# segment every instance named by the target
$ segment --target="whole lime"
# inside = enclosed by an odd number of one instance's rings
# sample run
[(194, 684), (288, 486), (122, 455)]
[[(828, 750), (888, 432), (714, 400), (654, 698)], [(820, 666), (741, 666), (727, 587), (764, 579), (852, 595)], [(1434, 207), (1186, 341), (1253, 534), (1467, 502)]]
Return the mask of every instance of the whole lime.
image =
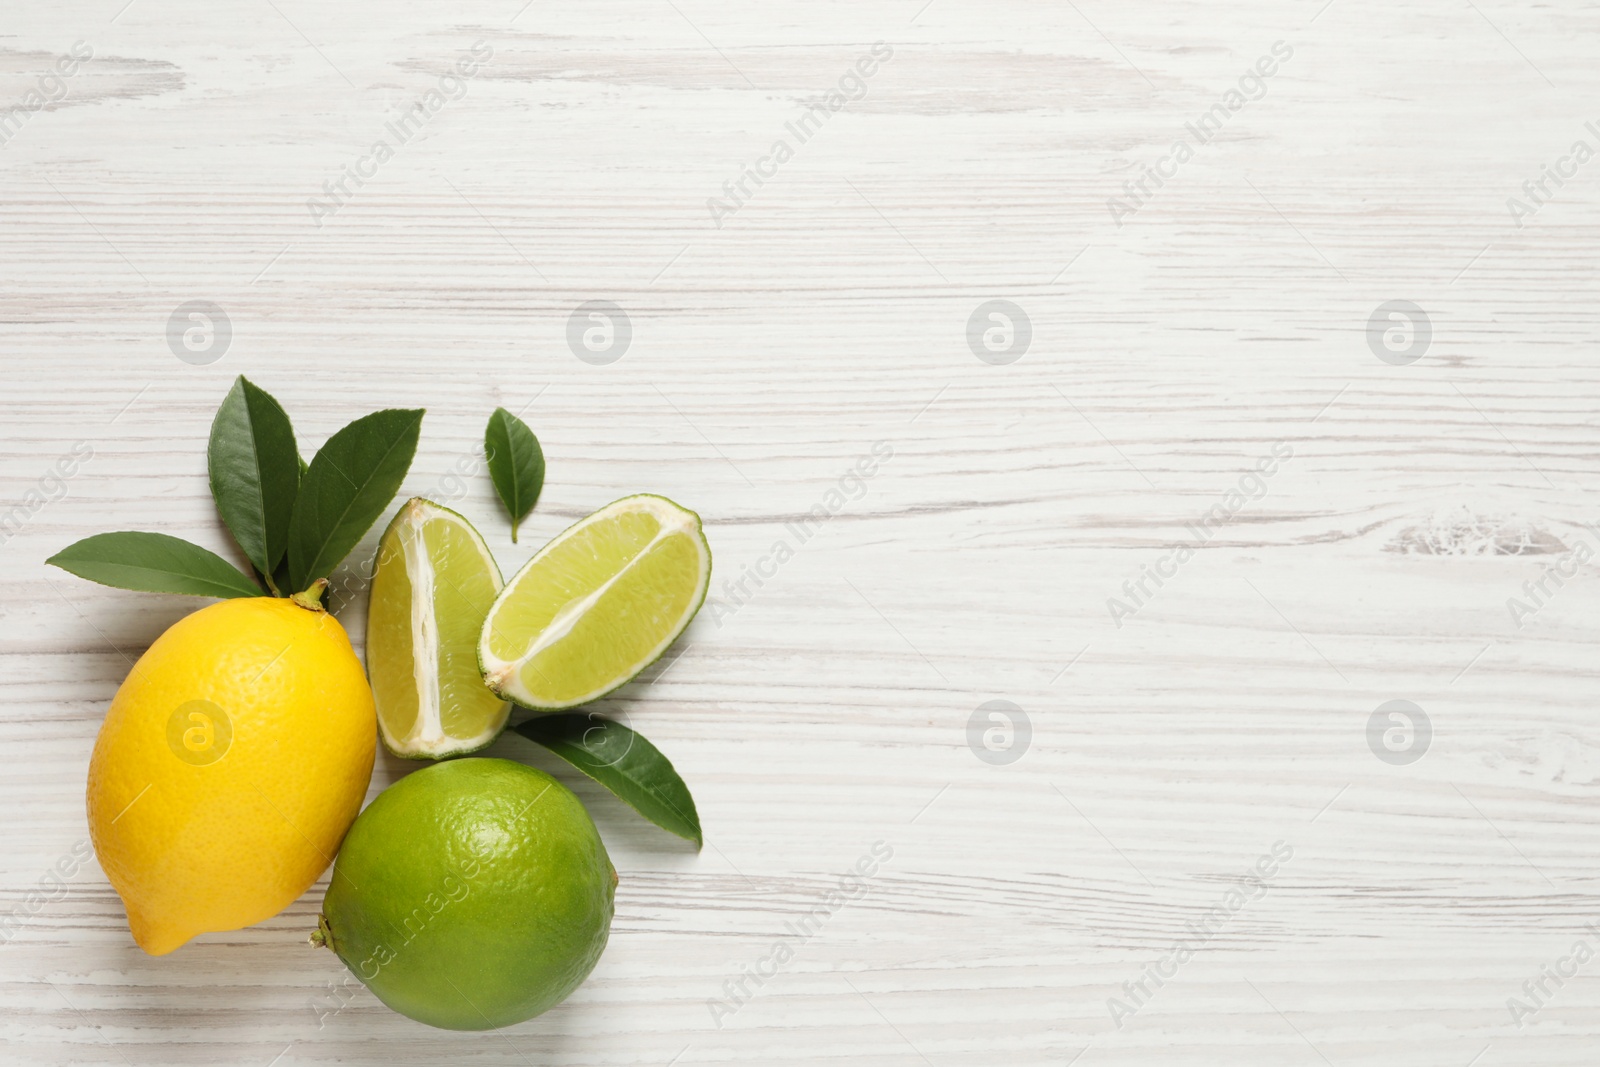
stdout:
[(339, 853), (313, 941), (330, 947), (385, 1005), (422, 1023), (452, 1030), (489, 1030), (525, 1021), (560, 1003), (587, 978), (607, 944), (617, 876), (589, 814), (574, 794), (545, 772), (503, 759), (470, 758), (438, 764), (410, 774), (382, 793), (355, 821)]

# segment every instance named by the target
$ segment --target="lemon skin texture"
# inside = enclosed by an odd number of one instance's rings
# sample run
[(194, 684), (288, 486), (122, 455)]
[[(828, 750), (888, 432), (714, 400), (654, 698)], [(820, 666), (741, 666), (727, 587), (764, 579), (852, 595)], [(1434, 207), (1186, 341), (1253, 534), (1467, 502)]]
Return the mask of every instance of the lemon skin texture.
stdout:
[(282, 599), (259, 597), (225, 600), (189, 615), (169, 628), (142, 656), (113, 699), (90, 759), (87, 794), (91, 838), (100, 864), (125, 904), (134, 941), (151, 956), (168, 954), (198, 934), (239, 929), (274, 916), (303, 894), (331, 862), (365, 795), (375, 761), (376, 721), (371, 689), (343, 628), (332, 615)]
[(591, 819), (578, 797), (548, 774), (508, 759), (468, 758), (434, 765), (409, 775), (380, 795), (356, 821), (338, 858), (314, 941), (332, 947), (356, 976), (387, 1006), (422, 1023), (450, 1030), (483, 1030), (520, 1023), (557, 1005), (582, 983), (598, 961), (609, 935), (617, 876)]

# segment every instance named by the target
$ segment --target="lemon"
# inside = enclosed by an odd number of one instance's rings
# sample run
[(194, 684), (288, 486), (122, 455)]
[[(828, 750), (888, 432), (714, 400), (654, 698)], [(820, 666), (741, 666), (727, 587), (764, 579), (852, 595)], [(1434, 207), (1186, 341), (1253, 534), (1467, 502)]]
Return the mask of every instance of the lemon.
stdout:
[(433, 765), (409, 775), (382, 793), (356, 820), (337, 859), (313, 942), (331, 947), (384, 1004), (427, 1025), (454, 1030), (482, 1030), (514, 1024), (536, 1016), (566, 998), (591, 972), (606, 945), (613, 913), (616, 873), (591, 819), (576, 796), (546, 773), (508, 760), (472, 758)]
[(504, 587), (488, 613), (477, 652), (488, 687), (521, 706), (539, 710), (557, 710), (589, 702), (622, 685), (659, 657), (689, 623), (703, 601), (710, 581), (711, 555), (697, 515), (660, 496), (641, 494), (620, 499), (568, 528), (540, 550)]
[(144, 653), (115, 695), (94, 747), (88, 775), (88, 817), (95, 854), (125, 904), (134, 941), (150, 955), (166, 955), (200, 933), (235, 930), (269, 918), (298, 898), (327, 867), (360, 806), (372, 772), (376, 740), (372, 698), (364, 673), (341, 625), (304, 593), (295, 599), (241, 598), (213, 604), (175, 623)]
[(501, 574), (483, 538), (463, 516), (424, 499), (414, 498), (403, 506), (381, 538), (372, 585), (368, 619), (366, 651), (382, 741), (394, 754), (410, 758), (439, 758), (476, 751), (493, 741), (506, 724), (510, 706), (486, 687), (478, 667), (476, 646), (487, 612), (502, 585)]

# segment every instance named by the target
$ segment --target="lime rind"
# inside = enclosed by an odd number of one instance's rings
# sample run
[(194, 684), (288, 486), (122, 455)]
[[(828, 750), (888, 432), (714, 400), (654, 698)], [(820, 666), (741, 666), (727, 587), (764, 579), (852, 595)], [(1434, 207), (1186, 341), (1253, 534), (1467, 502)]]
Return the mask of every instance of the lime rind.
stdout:
[[(520, 707), (536, 711), (558, 711), (589, 703), (620, 688), (661, 657), (699, 612), (709, 589), (712, 560), (699, 515), (658, 494), (637, 494), (617, 500), (569, 527), (539, 550), (504, 586), (487, 615), (478, 647), (479, 664), (489, 689)], [(666, 538), (688, 535), (698, 564), (693, 587), (679, 616), (663, 629), (656, 641), (632, 661), (615, 668), (581, 693), (558, 697), (533, 691), (522, 668), (537, 654), (554, 646), (582, 621), (584, 615), (615, 582)], [(655, 517), (659, 528), (652, 538), (597, 588), (578, 601), (563, 606), (549, 624), (536, 633), (508, 633), (496, 624), (528, 582), (535, 581), (543, 564), (585, 531), (602, 523), (618, 524), (628, 517), (643, 513)], [(511, 658), (495, 652), (494, 642), (518, 646), (519, 654)]]
[(598, 831), (579, 797), (546, 772), (504, 759), (468, 758), (425, 767), (384, 790), (354, 823), (341, 846), (322, 905), (313, 942), (329, 946), (382, 1003), (418, 1022), (448, 1030), (479, 1031), (518, 1024), (553, 1008), (580, 986), (602, 956), (615, 917), (616, 872)]
[[(402, 507), (380, 540), (369, 611), (367, 657), (383, 744), (394, 755), (414, 759), (440, 759), (472, 753), (486, 747), (504, 730), (510, 705), (483, 687), (476, 666), (475, 638), (488, 605), (503, 585), (501, 572), (483, 538), (464, 516), (431, 501), (415, 497)], [(463, 558), (443, 559), (444, 552)], [(441, 620), (441, 608), (450, 616)]]

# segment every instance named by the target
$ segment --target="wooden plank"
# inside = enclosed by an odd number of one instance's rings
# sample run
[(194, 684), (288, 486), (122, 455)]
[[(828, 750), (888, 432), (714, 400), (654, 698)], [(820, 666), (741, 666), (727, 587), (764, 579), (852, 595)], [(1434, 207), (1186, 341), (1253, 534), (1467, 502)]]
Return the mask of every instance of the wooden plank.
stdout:
[[(1596, 533), (1594, 165), (1528, 193), (1581, 140), (1599, 152), (1588, 8), (1348, 3), (1230, 7), (998, 4), (477, 6), (458, 12), (285, 2), (231, 9), (138, 0), (122, 10), (24, 3), (0, 52), (0, 103), (58, 97), (6, 128), (0, 267), (0, 514), (31, 499), (0, 552), (0, 739), (11, 753), (0, 907), (29, 913), (0, 953), (0, 1048), (16, 1063), (926, 1063), (1588, 1065), (1599, 1033), (1592, 962), (1557, 987), (1541, 971), (1596, 946), (1593, 564), (1557, 586), (1544, 576)], [(373, 407), (427, 405), (422, 450), (403, 491), (447, 501), (481, 524), (508, 570), (569, 522), (630, 491), (661, 491), (702, 513), (717, 560), (712, 599), (671, 661), (605, 702), (667, 750), (696, 793), (709, 846), (698, 856), (513, 735), (489, 751), (550, 768), (589, 801), (622, 876), (613, 941), (592, 979), (556, 1011), (496, 1035), (433, 1032), (391, 1013), (306, 943), (324, 885), (269, 922), (150, 960), (130, 943), (120, 902), (91, 858), (55, 887), (44, 876), (84, 838), (83, 773), (101, 715), (134, 656), (199, 602), (107, 591), (42, 566), (65, 543), (110, 528), (162, 529), (228, 552), (203, 479), (206, 427), (232, 376), (246, 372), (281, 398), (311, 444)], [(514, 547), (474, 451), (495, 405), (525, 412), (550, 461), (544, 496)], [(894, 855), (771, 979), (746, 978), (864, 851), (880, 840)], [(633, 336), (614, 364), (585, 363), (567, 341), (574, 311), (594, 299), (624, 308)], [(1369, 719), (1397, 698), (1422, 707), (1433, 733), (1420, 761), (1384, 762), (1369, 745)], [(215, 363), (179, 359), (168, 320), (193, 299), (221, 307), (232, 337)], [(968, 324), (993, 299), (1022, 308), (1032, 339), (1013, 363), (980, 360)], [(968, 742), (992, 699), (1021, 708), (1032, 735), (1015, 762), (984, 761)], [(388, 129), (479, 41), (493, 54), (403, 142)], [(1386, 363), (1380, 306), (1418, 305), (1431, 338), (1415, 363)], [(339, 577), (340, 615), (359, 639), (370, 536)], [(1161, 985), (1145, 976), (1220, 905), (1228, 914)], [(789, 127), (840, 82), (849, 99), (802, 141)], [(94, 50), (71, 77), (40, 83), (77, 40)], [(359, 184), (345, 176), (382, 137), (394, 152)], [(1246, 875), (1275, 846), (1292, 854), (1256, 885)], [(381, 757), (372, 795), (413, 767)], [(93, 453), (62, 483), (50, 471), (76, 448)], [(820, 504), (831, 516), (803, 538), (794, 525)], [(1200, 142), (1187, 128), (1210, 111), (1221, 130)]]

